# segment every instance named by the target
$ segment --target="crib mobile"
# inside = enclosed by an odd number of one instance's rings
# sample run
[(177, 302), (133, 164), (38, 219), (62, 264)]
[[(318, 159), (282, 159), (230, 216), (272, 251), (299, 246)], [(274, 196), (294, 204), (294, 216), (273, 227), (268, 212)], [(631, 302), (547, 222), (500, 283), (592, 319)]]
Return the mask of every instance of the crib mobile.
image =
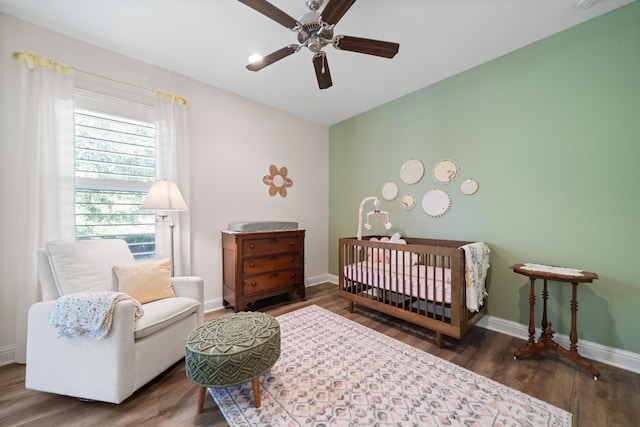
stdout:
[(364, 226), (367, 231), (371, 230), (372, 226), (370, 222), (371, 215), (378, 219), (382, 218), (382, 226), (387, 230), (391, 230), (392, 224), (389, 220), (389, 215), (388, 211), (380, 211), (380, 203), (377, 197), (371, 196), (364, 198), (360, 204), (359, 211), (359, 219), (357, 235), (356, 235), (358, 240), (362, 240), (362, 228), (363, 208), (365, 203), (370, 200), (373, 200), (374, 210), (367, 213), (366, 216), (366, 222)]
[(382, 223), (383, 227), (387, 230), (391, 229), (392, 225), (389, 221), (389, 214), (387, 211), (373, 210), (375, 211), (368, 212), (366, 215), (367, 220), (366, 218), (365, 228), (368, 232), (372, 227), (369, 221), (370, 216), (373, 215), (377, 218), (381, 218), (382, 216)]

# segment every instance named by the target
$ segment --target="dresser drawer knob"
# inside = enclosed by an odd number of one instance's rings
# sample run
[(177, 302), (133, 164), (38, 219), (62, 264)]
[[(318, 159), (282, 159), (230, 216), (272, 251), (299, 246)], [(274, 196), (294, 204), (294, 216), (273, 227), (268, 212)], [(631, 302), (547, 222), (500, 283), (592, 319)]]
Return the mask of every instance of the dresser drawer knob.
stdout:
[(249, 265), (251, 267), (255, 267), (255, 263), (254, 262), (250, 262)]
[(249, 247), (251, 248), (249, 249), (255, 249), (255, 244), (253, 243), (251, 243)]
[(289, 261), (290, 259), (290, 262), (294, 262), (294, 257), (290, 257)]
[(252, 288), (253, 287), (257, 286), (257, 282), (253, 281), (251, 283)]
[(292, 248), (294, 245), (294, 241), (290, 241), (289, 244)]
[(292, 278), (296, 277), (296, 273), (294, 272), (292, 272), (291, 275)]
[(274, 278), (279, 276), (280, 275), (276, 272), (275, 272), (271, 274), (271, 277)]

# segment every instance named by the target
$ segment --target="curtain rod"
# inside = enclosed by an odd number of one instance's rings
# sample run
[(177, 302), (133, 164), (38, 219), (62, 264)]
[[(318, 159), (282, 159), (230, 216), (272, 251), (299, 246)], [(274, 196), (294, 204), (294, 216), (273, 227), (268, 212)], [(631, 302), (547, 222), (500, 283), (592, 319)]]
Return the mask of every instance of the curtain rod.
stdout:
[(76, 71), (96, 77), (136, 88), (141, 90), (148, 91), (160, 98), (170, 100), (188, 106), (190, 101), (187, 98), (174, 94), (148, 88), (119, 80), (77, 68), (78, 67), (66, 65), (54, 60), (31, 53), (21, 51), (12, 53), (14, 59), (24, 61), (28, 68), (32, 69), (37, 66), (41, 67), (64, 74)]

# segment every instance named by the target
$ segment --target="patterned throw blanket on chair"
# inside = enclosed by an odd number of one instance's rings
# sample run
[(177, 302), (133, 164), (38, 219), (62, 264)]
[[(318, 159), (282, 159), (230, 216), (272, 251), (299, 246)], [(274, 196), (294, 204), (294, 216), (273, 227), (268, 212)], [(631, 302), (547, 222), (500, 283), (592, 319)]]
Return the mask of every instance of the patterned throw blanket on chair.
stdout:
[(465, 253), (465, 271), (466, 293), (466, 305), (469, 310), (476, 313), (483, 304), (484, 297), (488, 295), (485, 288), (485, 282), (488, 270), (490, 266), (489, 261), (490, 250), (487, 244), (483, 242), (475, 242), (477, 243), (468, 244), (461, 247)]
[(87, 292), (69, 294), (58, 298), (48, 316), (48, 322), (56, 328), (58, 336), (79, 336), (86, 335), (98, 339), (105, 337), (110, 330), (113, 318), (113, 312), (117, 303), (124, 300), (132, 300), (135, 305), (135, 319), (140, 318), (144, 312), (141, 304), (126, 293), (118, 292)]

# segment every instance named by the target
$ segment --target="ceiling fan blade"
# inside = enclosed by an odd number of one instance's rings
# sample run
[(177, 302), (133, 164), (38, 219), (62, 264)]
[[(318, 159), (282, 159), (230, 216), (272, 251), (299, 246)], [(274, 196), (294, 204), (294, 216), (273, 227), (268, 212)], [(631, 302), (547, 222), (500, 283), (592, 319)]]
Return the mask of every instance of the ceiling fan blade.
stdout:
[(301, 48), (297, 45), (289, 45), (274, 52), (264, 57), (260, 60), (254, 62), (247, 65), (246, 68), (251, 71), (258, 71), (265, 67), (290, 55), (296, 52)]
[(318, 83), (319, 89), (326, 89), (332, 86), (332, 82), (326, 55), (323, 51), (316, 53), (313, 57), (313, 63)]
[(298, 21), (272, 4), (265, 0), (238, 0), (242, 3), (273, 20), (290, 29), (294, 29), (298, 25)]
[(328, 4), (326, 5), (321, 14), (323, 21), (328, 24), (336, 24), (343, 16), (348, 10), (355, 2), (357, 0), (329, 0)]
[(399, 47), (399, 43), (388, 42), (349, 36), (336, 36), (333, 42), (334, 47), (341, 50), (345, 50), (360, 53), (378, 56), (386, 58), (393, 58), (398, 53)]

